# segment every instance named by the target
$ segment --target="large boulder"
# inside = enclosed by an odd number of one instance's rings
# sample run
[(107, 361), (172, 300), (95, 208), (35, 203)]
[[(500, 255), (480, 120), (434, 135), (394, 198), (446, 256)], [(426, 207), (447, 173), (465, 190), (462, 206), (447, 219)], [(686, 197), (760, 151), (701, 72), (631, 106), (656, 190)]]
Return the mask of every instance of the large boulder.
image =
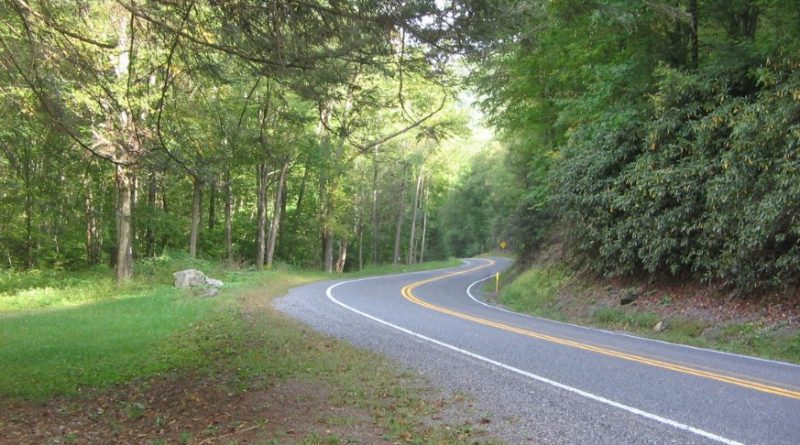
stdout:
[(207, 278), (203, 272), (195, 269), (184, 270), (173, 273), (176, 288), (186, 288), (206, 285)]
[(204, 295), (207, 296), (213, 296), (217, 294), (219, 289), (223, 287), (224, 283), (219, 280), (207, 277), (203, 272), (195, 269), (189, 269), (173, 273), (176, 288), (206, 287), (207, 291)]
[(214, 279), (212, 278), (206, 277), (206, 284), (209, 286), (217, 288), (222, 288), (224, 284), (221, 280)]

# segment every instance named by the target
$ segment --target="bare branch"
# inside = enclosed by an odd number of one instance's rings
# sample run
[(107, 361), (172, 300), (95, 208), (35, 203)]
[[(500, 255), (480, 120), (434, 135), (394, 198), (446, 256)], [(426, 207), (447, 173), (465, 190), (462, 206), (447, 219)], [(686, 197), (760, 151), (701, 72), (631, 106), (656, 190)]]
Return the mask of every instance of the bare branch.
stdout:
[(444, 96), (438, 108), (422, 118), (405, 127), (366, 144), (362, 145), (350, 141), (358, 150), (364, 153), (368, 152), (372, 148), (385, 143), (421, 125), (441, 111), (444, 107), (447, 100), (447, 96)]

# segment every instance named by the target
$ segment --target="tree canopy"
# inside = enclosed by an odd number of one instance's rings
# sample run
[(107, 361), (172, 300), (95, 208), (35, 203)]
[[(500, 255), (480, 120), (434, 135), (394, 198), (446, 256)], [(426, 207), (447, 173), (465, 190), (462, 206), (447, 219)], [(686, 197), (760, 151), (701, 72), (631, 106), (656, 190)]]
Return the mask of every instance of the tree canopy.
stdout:
[(557, 234), (580, 263), (603, 275), (651, 274), (691, 276), (744, 289), (794, 286), (800, 276), (800, 224), (797, 159), (800, 123), (798, 3), (763, 0), (528, 1), (482, 3), (479, 12), (487, 19), (473, 28), (470, 48), (476, 68), (472, 78), (484, 97), (484, 107), (500, 130), (507, 151), (506, 162), (522, 189), (501, 186), (522, 205), (517, 211), (505, 212), (505, 225), (521, 239), (524, 254), (533, 255), (543, 234)]
[[(0, 185), (0, 250), (5, 268), (76, 267), (111, 262), (120, 281), (132, 276), (134, 260), (176, 251), (269, 267), (277, 260), (334, 271), (381, 262), (413, 262), (435, 257), (473, 254), (506, 241), (524, 257), (530, 257), (548, 237), (561, 239), (578, 262), (599, 274), (688, 276), (746, 289), (794, 286), (800, 276), (800, 194), (797, 165), (800, 114), (799, 3), (795, 0), (683, 0), (321, 1), (104, 0), (69, 2), (8, 0), (0, 4)], [(472, 125), (458, 93), (467, 87), (474, 91), (500, 143), (489, 143), (475, 156), (462, 149)]]
[[(414, 261), (445, 255), (429, 220), (431, 205), (441, 199), (447, 179), (437, 147), (450, 135), (461, 132), (465, 122), (454, 98), (454, 81), (441, 17), (446, 11), (429, 2), (327, 2), (290, 0), (277, 2), (153, 1), (55, 2), (10, 0), (0, 5), (0, 105), (4, 118), (0, 126), (0, 171), (3, 185), (0, 247), (7, 268), (92, 266), (109, 261), (122, 281), (133, 275), (133, 260), (177, 251), (270, 267), (276, 257), (282, 261), (340, 271), (367, 263)], [(357, 262), (347, 247), (358, 242)]]

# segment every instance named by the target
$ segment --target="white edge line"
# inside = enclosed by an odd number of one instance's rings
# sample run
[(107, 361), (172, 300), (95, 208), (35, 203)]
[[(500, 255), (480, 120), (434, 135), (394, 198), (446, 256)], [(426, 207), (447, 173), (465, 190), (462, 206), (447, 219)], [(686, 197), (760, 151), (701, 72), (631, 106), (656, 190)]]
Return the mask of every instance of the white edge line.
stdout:
[(671, 342), (639, 336), (631, 334), (592, 327), (584, 326), (566, 322), (534, 316), (510, 310), (487, 303), (477, 298), (471, 293), (471, 289), (478, 283), (491, 279), (495, 275), (491, 275), (474, 282), (469, 285), (467, 289), (467, 295), (474, 301), (482, 305), (492, 309), (536, 320), (578, 328), (583, 330), (596, 331), (602, 332), (611, 335), (625, 337), (633, 339), (700, 351), (713, 353), (728, 356), (785, 366), (789, 367), (800, 368), (800, 364), (796, 364), (792, 363), (729, 352)]
[(744, 445), (744, 444), (706, 431), (617, 402), (547, 378), (523, 370), (449, 344), (426, 336), (394, 324), (356, 309), (336, 299), (332, 293), (333, 289), (341, 285), (382, 277), (371, 277), (359, 279), (344, 281), (329, 286), (326, 290), (326, 295), (330, 301), (350, 311), (381, 324), (439, 346), (506, 370), (601, 403), (669, 426), (677, 429), (689, 432), (726, 445)]

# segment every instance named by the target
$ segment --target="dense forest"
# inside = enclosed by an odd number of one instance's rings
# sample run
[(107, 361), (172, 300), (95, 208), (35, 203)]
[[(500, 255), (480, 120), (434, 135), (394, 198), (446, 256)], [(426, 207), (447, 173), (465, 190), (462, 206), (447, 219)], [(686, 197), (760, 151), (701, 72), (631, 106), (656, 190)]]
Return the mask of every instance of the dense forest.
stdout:
[[(411, 2), (353, 1), (206, 2), (191, 0), (43, 2), (8, 0), (0, 5), (0, 252), (4, 268), (82, 268), (111, 263), (121, 281), (133, 274), (133, 260), (183, 251), (189, 255), (269, 267), (275, 260), (334, 272), (374, 264), (477, 254), (504, 242), (525, 259), (545, 243), (560, 239), (578, 264), (600, 274), (679, 276), (722, 283), (743, 290), (794, 286), (800, 275), (800, 3), (796, 0), (560, 0)], [(474, 128), (459, 93), (472, 90), (497, 138), (477, 149), (469, 131)]]
[(449, 13), (433, 5), (373, 2), (244, 2), (152, 1), (25, 2), (13, 0), (0, 5), (0, 108), (0, 250), (5, 268), (81, 268), (112, 264), (120, 281), (132, 277), (134, 260), (177, 253), (270, 268), (275, 260), (337, 272), (376, 263), (418, 262), (447, 255), (435, 213), (469, 145), (468, 117), (456, 101), (453, 51), (438, 46), (447, 45), (442, 16)]
[[(476, 247), (507, 238), (527, 258), (544, 242), (560, 240), (578, 265), (606, 276), (644, 275), (689, 277), (746, 290), (793, 287), (800, 276), (800, 3), (796, 1), (740, 0), (607, 1), (487, 2), (478, 16), (488, 20), (470, 28), (474, 40), (483, 42), (472, 80), (483, 96), (485, 109), (499, 130), (505, 150), (472, 160), (472, 173), (456, 187), (446, 221), (451, 230), (462, 226), (466, 239), (454, 239), (462, 253), (476, 253)], [(481, 221), (459, 218), (465, 206), (482, 208)]]

